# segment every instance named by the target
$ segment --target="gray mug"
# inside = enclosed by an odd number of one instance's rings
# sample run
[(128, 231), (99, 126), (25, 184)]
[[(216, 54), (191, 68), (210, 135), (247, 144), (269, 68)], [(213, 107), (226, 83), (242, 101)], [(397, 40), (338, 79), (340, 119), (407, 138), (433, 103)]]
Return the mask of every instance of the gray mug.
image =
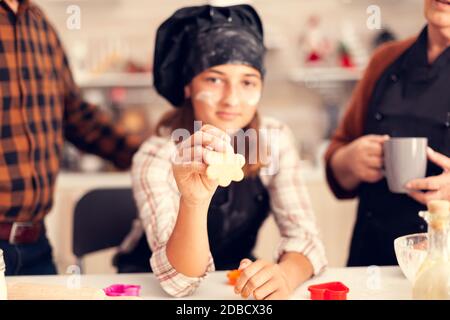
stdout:
[(384, 165), (385, 173), (390, 191), (394, 193), (409, 193), (405, 186), (409, 181), (416, 179), (423, 178), (426, 176), (427, 162), (427, 154), (428, 138), (414, 137), (412, 138), (392, 138), (385, 142), (383, 147), (384, 155)]

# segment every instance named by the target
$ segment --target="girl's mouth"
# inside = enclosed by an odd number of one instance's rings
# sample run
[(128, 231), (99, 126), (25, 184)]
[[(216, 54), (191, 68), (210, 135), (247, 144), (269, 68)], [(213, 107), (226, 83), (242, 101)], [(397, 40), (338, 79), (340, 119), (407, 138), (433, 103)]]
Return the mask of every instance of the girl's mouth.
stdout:
[(226, 120), (230, 121), (236, 119), (239, 115), (239, 113), (226, 112), (222, 111), (219, 111), (216, 113), (218, 117), (224, 120)]

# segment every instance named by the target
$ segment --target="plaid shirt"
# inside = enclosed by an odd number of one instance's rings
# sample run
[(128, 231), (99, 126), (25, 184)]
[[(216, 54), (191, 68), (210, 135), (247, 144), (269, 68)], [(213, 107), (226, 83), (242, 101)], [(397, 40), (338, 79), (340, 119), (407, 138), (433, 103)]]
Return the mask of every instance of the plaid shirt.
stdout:
[[(159, 280), (164, 290), (173, 296), (180, 297), (192, 294), (209, 272), (215, 269), (212, 255), (210, 253), (210, 261), (205, 273), (202, 277), (188, 277), (176, 271), (170, 263), (166, 255), (166, 244), (171, 235), (176, 222), (179, 206), (180, 195), (173, 175), (171, 158), (176, 149), (174, 142), (170, 138), (156, 137), (151, 137), (134, 156), (132, 170), (132, 181), (134, 192), (143, 226), (150, 246), (153, 253), (150, 261), (154, 274)], [(277, 129), (279, 133), (277, 139), (269, 141), (279, 149), (278, 169), (271, 175), (265, 174), (261, 171), (260, 177), (269, 194), (271, 211), (280, 230), (281, 240), (274, 257), (277, 261), (284, 252), (298, 252), (304, 254), (312, 264), (315, 275), (319, 274), (327, 264), (324, 247), (318, 233), (314, 214), (312, 210), (308, 193), (302, 180), (301, 163), (294, 141), (293, 134), (287, 126), (271, 118), (261, 118), (261, 130)]]
[(125, 137), (124, 133), (113, 127), (111, 120), (94, 106), (82, 101), (79, 90), (74, 82), (66, 56), (56, 33), (39, 8), (26, 0), (21, 2), (17, 16), (2, 0), (0, 4), (0, 222), (23, 221), (40, 221), (51, 208), (55, 181), (60, 165), (60, 161), (64, 138), (82, 150), (96, 154), (112, 161), (120, 168), (126, 168), (130, 165), (133, 153), (138, 149), (139, 142), (137, 138)]

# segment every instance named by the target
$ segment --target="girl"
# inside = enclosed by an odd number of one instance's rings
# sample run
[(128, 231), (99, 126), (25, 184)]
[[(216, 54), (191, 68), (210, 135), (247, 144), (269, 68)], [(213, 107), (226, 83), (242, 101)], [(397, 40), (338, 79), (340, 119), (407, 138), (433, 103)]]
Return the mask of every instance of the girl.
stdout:
[[(154, 83), (157, 91), (176, 108), (164, 116), (157, 127), (157, 135), (149, 139), (135, 156), (132, 175), (134, 192), (152, 255), (150, 261), (152, 269), (164, 289), (173, 296), (179, 297), (192, 294), (209, 271), (240, 268), (241, 273), (235, 286), (235, 292), (245, 298), (252, 296), (257, 299), (287, 299), (296, 287), (312, 276), (322, 271), (326, 264), (323, 246), (319, 237), (307, 193), (300, 176), (300, 162), (291, 132), (286, 126), (274, 120), (258, 117), (257, 107), (262, 91), (264, 71), (263, 63), (264, 51), (262, 25), (256, 11), (248, 4), (229, 7), (200, 6), (180, 9), (160, 26), (157, 33), (154, 67)], [(224, 187), (218, 186), (218, 181), (206, 173), (216, 155), (226, 154), (236, 156), (235, 151), (245, 156), (244, 179)], [(274, 214), (282, 239), (274, 262), (254, 259), (252, 253), (259, 229), (269, 213)], [(225, 176), (228, 170), (224, 169), (218, 173)]]

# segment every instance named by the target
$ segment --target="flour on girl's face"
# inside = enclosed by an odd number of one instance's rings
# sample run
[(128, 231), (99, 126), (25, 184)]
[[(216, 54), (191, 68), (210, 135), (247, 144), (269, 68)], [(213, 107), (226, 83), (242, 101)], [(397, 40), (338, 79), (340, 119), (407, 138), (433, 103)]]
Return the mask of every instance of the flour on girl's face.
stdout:
[(259, 91), (254, 91), (250, 92), (245, 92), (241, 94), (242, 98), (242, 102), (243, 101), (248, 105), (254, 107), (258, 104), (261, 98), (261, 92)]
[(207, 105), (212, 107), (216, 107), (219, 103), (220, 99), (220, 97), (217, 93), (209, 91), (201, 91), (195, 96), (195, 100), (204, 102)]

